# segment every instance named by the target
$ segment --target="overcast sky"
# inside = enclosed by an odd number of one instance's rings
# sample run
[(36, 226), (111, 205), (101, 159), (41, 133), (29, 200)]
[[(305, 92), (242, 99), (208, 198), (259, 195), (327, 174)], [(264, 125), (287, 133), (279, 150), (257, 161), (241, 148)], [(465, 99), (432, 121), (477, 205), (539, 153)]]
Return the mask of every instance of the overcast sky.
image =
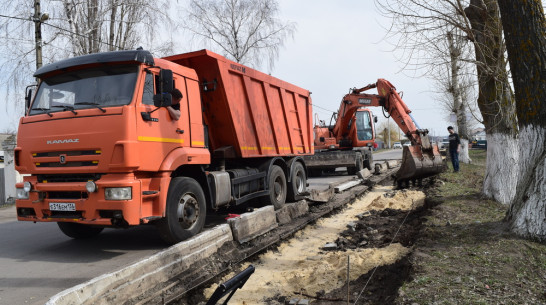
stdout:
[[(311, 91), (314, 105), (333, 111), (337, 111), (342, 97), (353, 87), (361, 87), (374, 82), (379, 78), (384, 78), (390, 81), (399, 91), (403, 91), (403, 99), (410, 109), (419, 127), (429, 129), (432, 135), (447, 135), (446, 127), (454, 124), (448, 121), (448, 115), (434, 99), (434, 83), (424, 78), (412, 78), (413, 71), (400, 72), (401, 67), (392, 51), (392, 45), (384, 41), (385, 29), (389, 27), (389, 21), (379, 15), (372, 0), (320, 0), (306, 1), (280, 0), (281, 19), (297, 22), (297, 29), (294, 38), (287, 41), (272, 71), (266, 71), (279, 78)], [(14, 101), (3, 101), (0, 111), (0, 132), (17, 124), (18, 120), (11, 107), (6, 108), (4, 103)], [(329, 120), (331, 113), (314, 106), (314, 112), (318, 113), (321, 119)], [(383, 116), (380, 107), (371, 110), (382, 120)], [(185, 38), (181, 37), (181, 44), (187, 46), (192, 44), (184, 43)], [(182, 46), (180, 52), (191, 51)], [(200, 46), (191, 45), (196, 49)]]
[[(413, 71), (400, 72), (402, 67), (392, 52), (393, 47), (384, 38), (390, 23), (378, 13), (372, 0), (358, 1), (345, 0), (335, 1), (320, 0), (316, 1), (302, 1), (280, 0), (280, 7), (283, 18), (297, 22), (298, 27), (294, 40), (288, 42), (282, 52), (271, 74), (311, 91), (314, 105), (333, 111), (337, 111), (342, 98), (352, 87), (361, 87), (374, 82), (379, 78), (388, 79), (399, 91), (403, 91), (403, 98), (420, 128), (427, 128), (434, 135), (447, 135), (447, 126), (454, 124), (448, 121), (449, 116), (434, 99), (434, 83), (424, 78), (412, 78)], [(316, 107), (314, 111), (323, 119), (329, 119), (332, 114)], [(384, 119), (380, 107), (371, 109), (379, 119)], [(375, 89), (370, 91), (370, 93), (376, 93)]]

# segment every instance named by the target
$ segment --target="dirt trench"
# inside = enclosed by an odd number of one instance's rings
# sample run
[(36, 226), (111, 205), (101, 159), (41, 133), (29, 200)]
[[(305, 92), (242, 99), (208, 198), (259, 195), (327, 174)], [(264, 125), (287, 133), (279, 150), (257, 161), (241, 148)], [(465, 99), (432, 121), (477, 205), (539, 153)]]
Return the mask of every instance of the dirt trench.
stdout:
[[(290, 239), (243, 264), (236, 270), (242, 270), (252, 263), (256, 267), (256, 271), (241, 290), (236, 292), (229, 304), (287, 304), (294, 299), (307, 299), (313, 304), (347, 304), (347, 297), (352, 304), (388, 304), (393, 302), (401, 285), (411, 274), (411, 267), (408, 256), (420, 226), (425, 203), (425, 194), (418, 190), (408, 190), (394, 191), (392, 187), (388, 185), (379, 185), (336, 214), (319, 220), (296, 234)], [(214, 284), (202, 290), (195, 292), (192, 298), (186, 300), (196, 304), (207, 299), (218, 285)], [(221, 283), (235, 275), (236, 271), (216, 280)], [(347, 290), (347, 256), (349, 260), (349, 294)]]

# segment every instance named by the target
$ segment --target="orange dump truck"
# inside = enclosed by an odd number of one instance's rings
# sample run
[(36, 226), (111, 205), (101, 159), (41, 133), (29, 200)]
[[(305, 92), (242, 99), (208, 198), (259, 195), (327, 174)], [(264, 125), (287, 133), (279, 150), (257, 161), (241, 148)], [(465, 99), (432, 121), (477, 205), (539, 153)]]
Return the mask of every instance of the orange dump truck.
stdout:
[[(34, 75), (41, 80), (35, 93), (27, 92), (27, 113), (20, 121), (15, 157), (16, 169), (27, 176), (17, 186), (16, 204), (18, 221), (57, 222), (63, 233), (74, 238), (86, 238), (99, 234), (104, 227), (127, 227), (150, 223), (157, 225), (162, 238), (170, 243), (179, 242), (201, 231), (207, 211), (240, 204), (259, 197), (278, 208), (287, 200), (295, 200), (306, 191), (306, 167), (302, 156), (313, 153), (311, 97), (308, 91), (205, 50), (162, 58), (153, 58), (149, 51), (133, 50), (93, 54), (64, 60), (39, 68)], [(173, 98), (175, 89), (181, 92), (182, 99)], [(180, 116), (178, 120), (172, 114), (178, 107)]]

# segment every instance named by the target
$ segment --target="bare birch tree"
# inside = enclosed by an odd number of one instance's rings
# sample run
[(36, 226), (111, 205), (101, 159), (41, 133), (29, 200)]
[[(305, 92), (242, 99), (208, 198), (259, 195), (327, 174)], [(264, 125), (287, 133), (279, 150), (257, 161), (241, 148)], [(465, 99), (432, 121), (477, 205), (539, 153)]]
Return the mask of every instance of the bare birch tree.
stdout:
[(141, 45), (151, 50), (163, 53), (172, 47), (167, 44), (167, 48), (156, 39), (156, 32), (160, 32), (169, 22), (169, 1), (157, 1), (152, 3), (148, 1), (138, 0), (92, 0), (86, 1), (60, 0), (57, 33), (68, 38), (71, 49), (71, 55), (74, 56), (105, 51), (133, 49)]
[(284, 22), (278, 18), (279, 10), (277, 0), (191, 0), (182, 26), (193, 34), (195, 38), (199, 39), (214, 50), (239, 63), (260, 67), (264, 61), (272, 68), (281, 48), (284, 44), (285, 39), (293, 36), (296, 26), (294, 22)]
[(440, 40), (448, 32), (457, 29), (469, 43), (462, 54), (458, 63), (475, 66), (479, 90), (477, 102), (486, 131), (488, 143), (488, 152), (486, 174), (483, 191), (488, 196), (507, 205), (515, 195), (514, 188), (506, 185), (516, 186), (517, 180), (518, 149), (517, 144), (517, 125), (515, 115), (514, 102), (507, 71), (503, 40), (498, 8), (495, 0), (442, 0), (438, 1), (416, 0), (385, 0), (377, 2), (382, 11), (393, 19), (392, 32), (400, 38), (396, 46), (405, 50), (405, 60), (428, 72), (450, 60), (450, 52)]
[(516, 194), (507, 216), (513, 231), (523, 236), (534, 238), (546, 243), (546, 119), (546, 65), (546, 20), (541, 0), (517, 1), (498, 0), (506, 42), (509, 61), (513, 77), (518, 123), (520, 128), (519, 139), (520, 146), (519, 179), (516, 190)]

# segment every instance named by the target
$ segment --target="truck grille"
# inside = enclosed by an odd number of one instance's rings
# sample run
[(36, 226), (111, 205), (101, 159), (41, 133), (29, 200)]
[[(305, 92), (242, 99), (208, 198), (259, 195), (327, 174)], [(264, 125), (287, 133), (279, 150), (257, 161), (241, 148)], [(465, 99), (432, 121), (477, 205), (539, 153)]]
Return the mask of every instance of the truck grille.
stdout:
[(66, 182), (80, 182), (95, 181), (100, 180), (101, 174), (72, 174), (54, 175), (51, 174), (47, 175), (38, 175), (37, 178), (39, 183), (45, 183)]
[[(102, 151), (95, 149), (91, 150), (67, 151), (36, 152), (38, 153), (32, 153), (33, 161), (36, 167), (41, 168), (69, 167), (83, 167), (98, 166), (99, 162), (97, 157), (101, 155)], [(82, 156), (89, 156), (88, 160), (81, 160), (83, 158), (78, 158), (79, 160), (71, 160), (72, 157), (80, 157)], [(56, 158), (56, 160), (52, 162), (51, 158)]]
[(42, 168), (45, 167), (79, 167), (92, 166), (96, 166), (98, 165), (98, 161), (85, 161), (81, 162), (67, 162), (63, 164), (59, 162), (37, 162), (35, 163), (36, 167)]

